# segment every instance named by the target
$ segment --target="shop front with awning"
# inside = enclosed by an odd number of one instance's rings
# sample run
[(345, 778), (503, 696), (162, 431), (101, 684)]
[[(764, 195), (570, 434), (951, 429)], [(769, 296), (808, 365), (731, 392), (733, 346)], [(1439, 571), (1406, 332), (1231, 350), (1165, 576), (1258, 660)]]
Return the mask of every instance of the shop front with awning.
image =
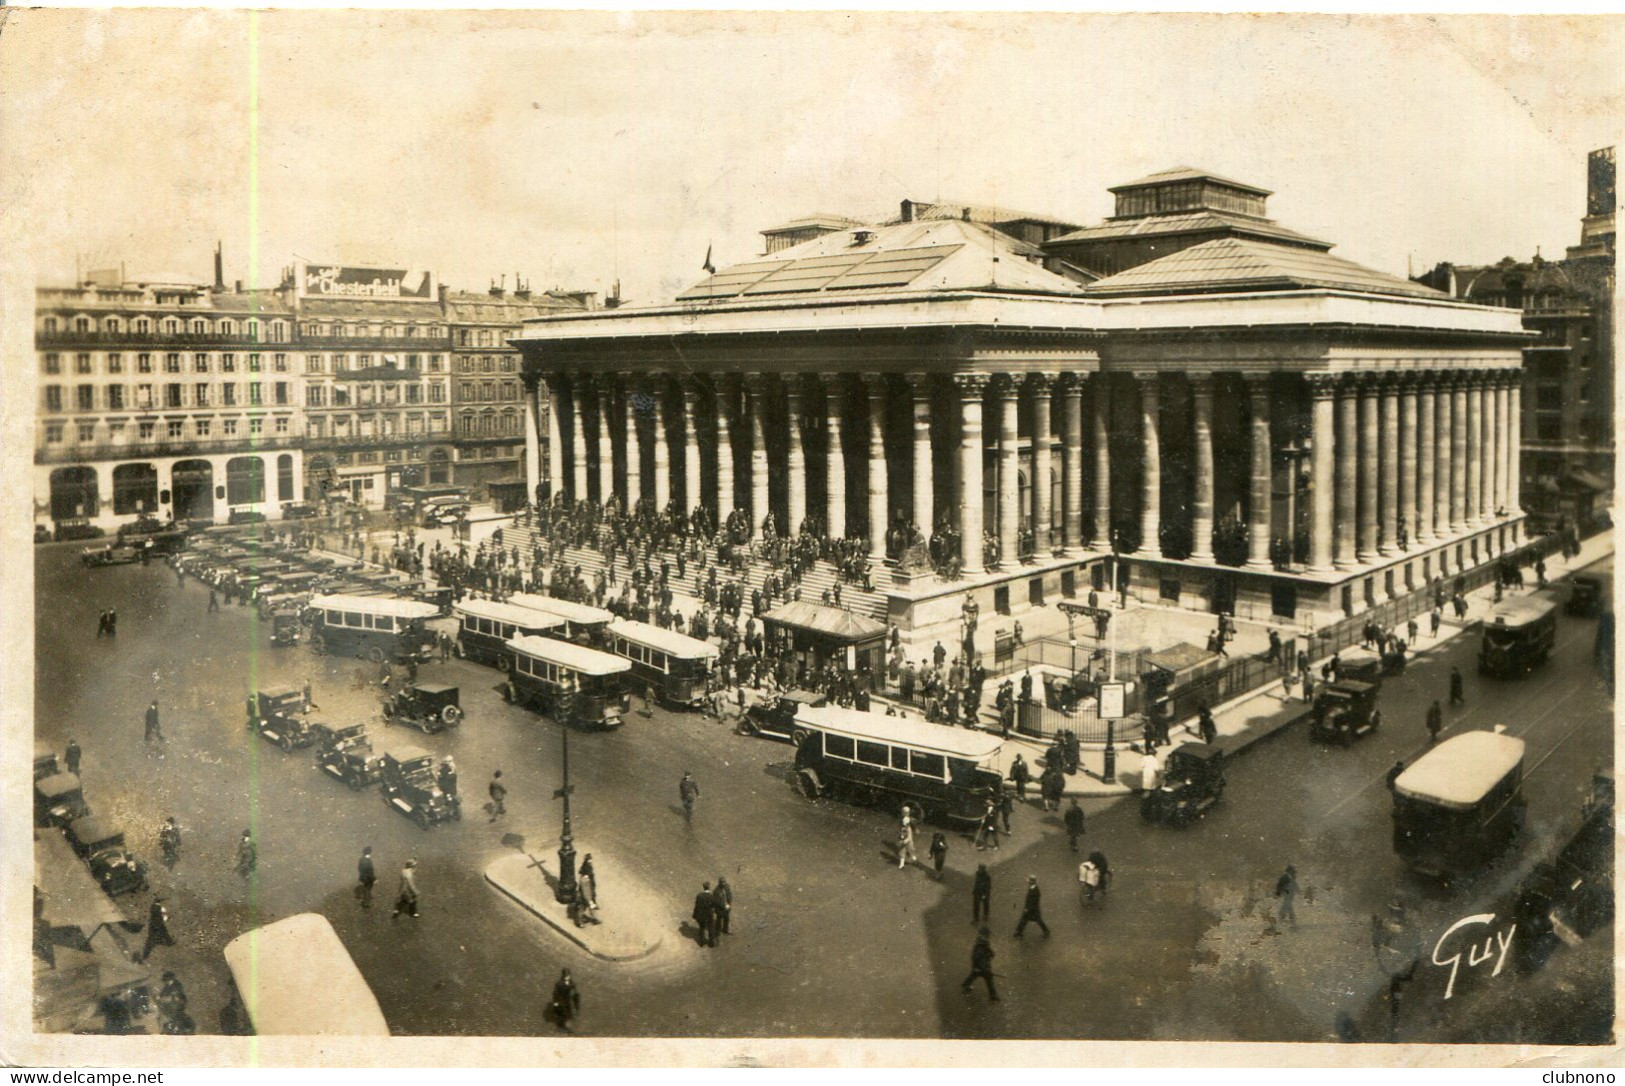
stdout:
[(843, 609), (802, 601), (794, 601), (761, 615), (770, 644), (782, 636), (788, 636), (798, 663), (805, 662), (809, 669), (820, 670), (833, 659), (841, 666), (870, 676), (869, 687), (874, 689), (883, 670), (886, 626), (875, 620)]

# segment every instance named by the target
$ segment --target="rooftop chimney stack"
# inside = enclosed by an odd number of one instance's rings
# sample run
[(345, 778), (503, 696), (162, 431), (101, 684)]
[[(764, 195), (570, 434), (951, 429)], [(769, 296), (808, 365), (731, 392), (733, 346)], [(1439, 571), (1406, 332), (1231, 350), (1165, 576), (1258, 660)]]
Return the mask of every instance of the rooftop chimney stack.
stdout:
[(223, 276), (223, 251), (222, 242), (217, 239), (217, 247), (214, 256), (214, 290), (223, 292), (225, 284)]

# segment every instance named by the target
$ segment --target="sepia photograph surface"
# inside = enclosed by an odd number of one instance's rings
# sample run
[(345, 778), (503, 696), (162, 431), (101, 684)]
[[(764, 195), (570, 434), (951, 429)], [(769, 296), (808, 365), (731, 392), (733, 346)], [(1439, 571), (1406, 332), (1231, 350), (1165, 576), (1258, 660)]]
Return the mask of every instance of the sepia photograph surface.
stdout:
[(0, 11), (8, 653), (4, 692), (2, 1061), (11, 1064), (867, 1064), (1147, 1062), (1396, 1064), (1611, 1060), (1615, 1033), (1614, 852), (1615, 135), (1625, 97), (1619, 20), (1599, 17), (149, 9)]

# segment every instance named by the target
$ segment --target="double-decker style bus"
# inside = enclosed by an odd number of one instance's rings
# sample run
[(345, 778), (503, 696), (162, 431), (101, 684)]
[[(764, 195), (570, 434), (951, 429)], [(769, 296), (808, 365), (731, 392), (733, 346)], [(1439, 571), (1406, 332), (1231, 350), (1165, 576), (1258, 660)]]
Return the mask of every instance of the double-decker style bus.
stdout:
[(1478, 666), (1482, 673), (1502, 677), (1512, 677), (1526, 674), (1547, 660), (1555, 644), (1558, 606), (1555, 600), (1542, 596), (1505, 599), (1491, 609), (1484, 617)]
[(612, 651), (630, 662), (632, 678), (668, 704), (691, 707), (701, 705), (705, 698), (712, 666), (720, 651), (707, 642), (642, 622), (616, 619), (608, 626), (608, 638)]
[(470, 599), (454, 605), (452, 611), (458, 623), (458, 639), (463, 656), (481, 663), (496, 666), (505, 671), (512, 671), (512, 656), (507, 647), (507, 642), (516, 636), (547, 635), (564, 625), (563, 620), (555, 616), (508, 603)]
[(987, 733), (849, 709), (802, 706), (795, 720), (807, 735), (796, 750), (796, 786), (811, 799), (827, 793), (858, 804), (913, 805), (926, 818), (969, 824), (981, 818), (1000, 781), (997, 756), (1002, 740)]
[(564, 621), (563, 628), (553, 631), (553, 635), (572, 642), (599, 648), (605, 648), (608, 625), (615, 620), (615, 615), (607, 610), (546, 595), (529, 593), (514, 593), (506, 599), (509, 603), (556, 616)]
[(1396, 853), (1418, 873), (1445, 879), (1477, 872), (1512, 842), (1524, 824), (1524, 801), (1521, 790), (1525, 741), (1497, 731), (1471, 731), (1442, 741), (1394, 779), (1393, 843)]
[(254, 929), (229, 941), (222, 950), (236, 988), (231, 1009), (247, 1015), (245, 1025), (256, 1035), (320, 1036), (390, 1036), (390, 1031), (375, 996), (328, 920), (317, 913), (303, 913)]
[(376, 662), (424, 662), (429, 659), (436, 640), (425, 624), (439, 613), (435, 606), (418, 601), (392, 597), (352, 595), (326, 595), (314, 597), (307, 605), (307, 614), (315, 619), (308, 642), (318, 655), (330, 653), (363, 657)]
[(624, 690), (625, 677), (632, 665), (623, 658), (553, 638), (541, 636), (519, 636), (506, 643), (514, 663), (509, 679), (510, 701), (536, 709), (564, 724), (574, 723), (606, 728), (619, 727), (629, 709), (630, 695)]

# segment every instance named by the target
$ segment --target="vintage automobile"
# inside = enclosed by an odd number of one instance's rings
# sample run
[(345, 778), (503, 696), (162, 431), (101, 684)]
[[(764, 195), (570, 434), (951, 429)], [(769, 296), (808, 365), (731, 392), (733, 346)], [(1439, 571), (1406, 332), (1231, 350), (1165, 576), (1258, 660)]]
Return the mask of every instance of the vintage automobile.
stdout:
[(1581, 573), (1573, 577), (1569, 596), (1565, 604), (1565, 612), (1571, 616), (1584, 617), (1596, 617), (1601, 611), (1610, 588), (1611, 574), (1605, 573)]
[(1373, 714), (1380, 688), (1377, 684), (1351, 679), (1345, 679), (1323, 687), (1315, 699), (1309, 726), (1310, 740), (1335, 741), (1347, 748), (1354, 739), (1376, 731), (1378, 721)]
[(747, 709), (738, 727), (742, 735), (763, 736), (788, 740), (798, 747), (806, 740), (810, 729), (804, 724), (798, 723), (796, 717), (803, 708), (817, 708), (826, 705), (825, 695), (807, 690), (790, 690), (781, 694), (770, 703), (759, 703)]
[(292, 687), (277, 687), (260, 690), (247, 700), (247, 727), (286, 751), (308, 746), (316, 740), (310, 724), (300, 715), (304, 706), (302, 691)]
[(87, 816), (75, 820), (66, 827), (67, 839), (76, 854), (87, 863), (91, 872), (108, 895), (117, 896), (123, 893), (147, 889), (146, 865), (126, 849), (124, 833), (101, 819)]
[(90, 809), (83, 796), (80, 780), (76, 774), (61, 772), (36, 780), (34, 787), (35, 820), (37, 825), (61, 827), (76, 819), (89, 816)]
[(271, 611), (271, 645), (278, 647), (287, 647), (296, 646), (299, 642), (302, 630), (301, 611), (293, 607), (285, 607)]
[(85, 548), (81, 552), (81, 561), (87, 567), (96, 567), (136, 563), (140, 557), (138, 550), (132, 546), (121, 544), (111, 544), (98, 547)]
[(382, 757), (374, 752), (364, 724), (334, 729), (321, 725), (314, 725), (312, 730), (316, 733), (320, 749), (316, 759), (316, 766), (357, 791), (378, 782), (382, 774)]
[(314, 505), (308, 502), (287, 502), (282, 505), (281, 516), (282, 520), (302, 519), (316, 516), (318, 511)]
[(408, 685), (385, 699), (383, 708), (386, 724), (400, 724), (416, 728), (426, 734), (432, 734), (455, 726), (461, 721), (463, 713), (460, 707), (460, 687), (441, 683), (424, 682)]
[(1225, 754), (1218, 746), (1200, 743), (1187, 743), (1171, 751), (1164, 762), (1162, 785), (1142, 795), (1141, 814), (1146, 821), (1182, 825), (1203, 817), (1221, 798), (1225, 784), (1224, 770)]
[(461, 818), (460, 803), (457, 798), (444, 792), (438, 784), (434, 756), (418, 748), (410, 746), (396, 746), (382, 754), (381, 762), (382, 793), (386, 804), (416, 822), (421, 828), (426, 829), (440, 822)]
[(35, 782), (57, 774), (62, 771), (58, 756), (54, 751), (36, 747), (33, 778)]

